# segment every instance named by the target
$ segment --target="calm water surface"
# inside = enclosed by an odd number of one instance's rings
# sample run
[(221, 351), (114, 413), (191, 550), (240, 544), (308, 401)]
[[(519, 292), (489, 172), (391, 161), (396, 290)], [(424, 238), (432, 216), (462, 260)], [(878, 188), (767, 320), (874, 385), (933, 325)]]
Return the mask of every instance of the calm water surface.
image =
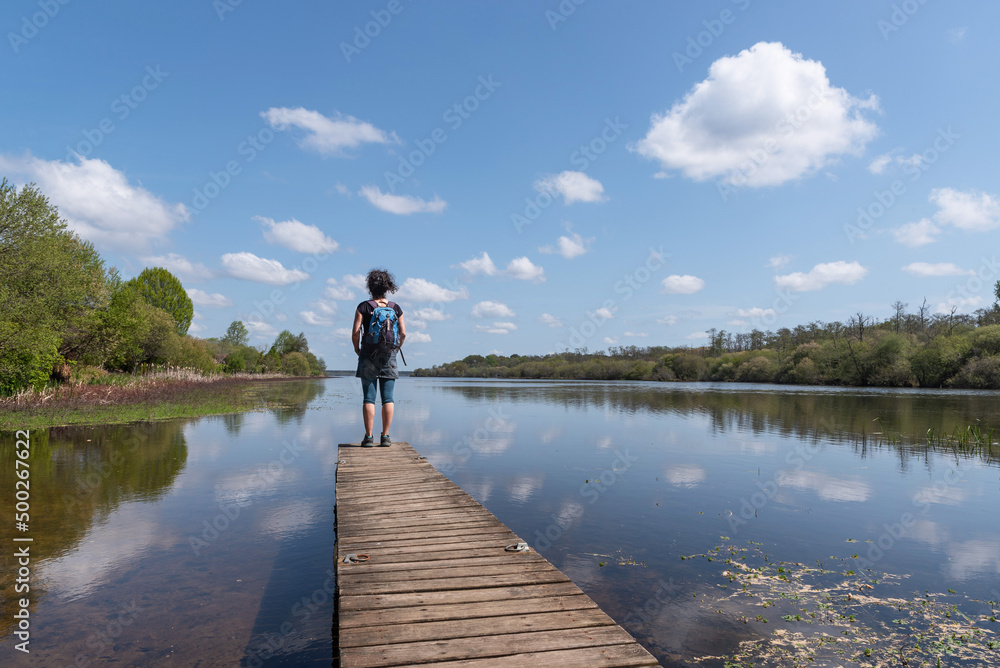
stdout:
[[(842, 628), (808, 616), (816, 601), (790, 599), (777, 569), (744, 591), (726, 558), (739, 562), (742, 575), (778, 565), (817, 595), (854, 589), (848, 632), (877, 644), (888, 618), (869, 596), (906, 602), (918, 594), (928, 599), (919, 624), (896, 622), (910, 636), (965, 615), (980, 622), (982, 637), (996, 639), (988, 601), (1000, 599), (1000, 468), (991, 450), (925, 443), (928, 428), (936, 435), (979, 423), (1000, 425), (1000, 393), (858, 390), (723, 384), (532, 382), (405, 378), (398, 383), (394, 438), (410, 443), (583, 588), (666, 665), (686, 665), (736, 652), (749, 641), (791, 636), (809, 641)], [(180, 665), (329, 665), (331, 658), (333, 517), (337, 443), (360, 440), (360, 390), (354, 377), (302, 382), (290, 407), (270, 412), (116, 427), (64, 428), (31, 432), (31, 527), (31, 593), (31, 655), (15, 651), (13, 528), (2, 556), (3, 615), (0, 660), (5, 665), (175, 664)], [(13, 520), (13, 439), (8, 433), (0, 442), (4, 462), (0, 509)], [(977, 652), (953, 648), (954, 665), (1000, 665)], [(820, 565), (829, 572), (818, 576), (800, 570)], [(861, 645), (848, 646), (845, 663)], [(717, 657), (699, 665), (723, 665)]]

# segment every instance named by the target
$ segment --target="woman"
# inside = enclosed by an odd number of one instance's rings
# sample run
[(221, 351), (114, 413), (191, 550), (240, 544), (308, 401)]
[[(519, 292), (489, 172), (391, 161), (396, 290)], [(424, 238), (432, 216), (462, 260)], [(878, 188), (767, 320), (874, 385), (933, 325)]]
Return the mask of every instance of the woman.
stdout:
[[(393, 275), (382, 269), (373, 269), (367, 274), (366, 285), (372, 299), (360, 303), (356, 310), (352, 331), (352, 339), (355, 351), (359, 355), (356, 376), (361, 378), (363, 393), (363, 417), (365, 432), (361, 445), (366, 448), (374, 446), (373, 427), (377, 389), (381, 396), (382, 410), (382, 430), (379, 446), (391, 446), (389, 432), (394, 412), (393, 390), (395, 381), (398, 377), (396, 355), (406, 336), (402, 309), (396, 304), (387, 300), (386, 295), (397, 290)], [(398, 326), (398, 338), (391, 352), (380, 354), (368, 335), (373, 313), (377, 307), (393, 309)]]

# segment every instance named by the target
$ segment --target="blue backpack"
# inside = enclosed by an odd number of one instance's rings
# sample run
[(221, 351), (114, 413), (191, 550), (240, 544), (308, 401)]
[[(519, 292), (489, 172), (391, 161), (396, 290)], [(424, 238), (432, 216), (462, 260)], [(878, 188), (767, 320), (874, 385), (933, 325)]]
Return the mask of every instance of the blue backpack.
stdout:
[[(368, 347), (372, 358), (388, 359), (392, 352), (399, 349), (399, 325), (394, 303), (390, 301), (385, 307), (379, 306), (373, 299), (366, 302), (374, 308), (372, 313), (364, 340)], [(403, 361), (405, 366), (405, 357)]]

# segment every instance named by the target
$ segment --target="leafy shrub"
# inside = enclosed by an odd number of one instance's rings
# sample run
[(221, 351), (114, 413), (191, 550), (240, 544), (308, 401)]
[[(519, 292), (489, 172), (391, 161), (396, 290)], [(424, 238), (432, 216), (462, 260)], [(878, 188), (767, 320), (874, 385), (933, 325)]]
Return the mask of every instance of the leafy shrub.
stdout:
[(776, 370), (774, 363), (764, 355), (757, 355), (747, 360), (739, 366), (736, 375), (736, 380), (743, 382), (755, 382), (760, 383), (773, 382)]
[(786, 380), (791, 383), (811, 385), (820, 383), (820, 374), (816, 364), (811, 358), (803, 358), (791, 368), (785, 375)]
[(962, 368), (947, 384), (952, 387), (974, 389), (1000, 389), (1000, 357), (978, 357), (970, 360)]
[(304, 354), (300, 352), (292, 352), (285, 355), (281, 358), (281, 370), (285, 373), (295, 376), (306, 376), (310, 375), (310, 370), (308, 361)]

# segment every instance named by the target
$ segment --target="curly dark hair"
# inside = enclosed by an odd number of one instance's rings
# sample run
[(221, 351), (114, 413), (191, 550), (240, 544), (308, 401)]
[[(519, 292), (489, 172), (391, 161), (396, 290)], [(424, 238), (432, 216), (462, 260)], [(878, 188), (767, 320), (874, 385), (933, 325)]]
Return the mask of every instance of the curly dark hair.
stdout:
[(377, 299), (382, 298), (388, 293), (394, 293), (398, 289), (395, 283), (393, 275), (385, 269), (373, 269), (367, 274), (366, 281), (367, 289), (372, 297)]

